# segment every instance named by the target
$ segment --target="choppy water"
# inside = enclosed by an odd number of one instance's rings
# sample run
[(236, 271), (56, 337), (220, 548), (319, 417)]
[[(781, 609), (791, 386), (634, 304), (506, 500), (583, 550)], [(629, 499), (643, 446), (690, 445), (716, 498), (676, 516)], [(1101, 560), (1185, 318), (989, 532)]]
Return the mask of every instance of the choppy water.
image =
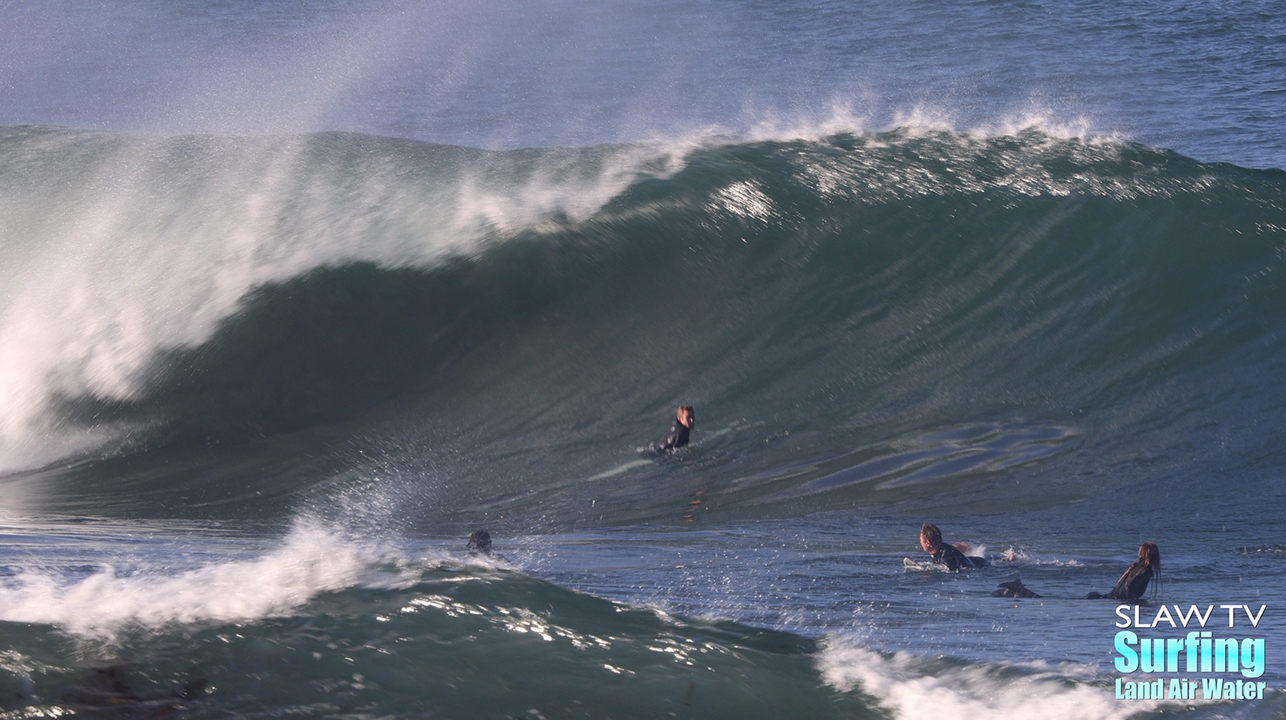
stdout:
[[(1281, 717), (1282, 486), (1280, 468), (1286, 187), (1280, 131), (1284, 14), (1272, 4), (846, 6), (827, 4), (593, 5), (214, 4), (185, 8), (127, 3), (3, 7), (0, 134), (0, 716), (105, 715), (459, 717), (1121, 717), (1153, 713), (1221, 717)], [(1268, 698), (1224, 703), (1130, 701), (1114, 698), (1114, 604), (1077, 599), (1109, 588), (1144, 539), (1162, 547), (1161, 603), (1268, 605), (1259, 626), (1215, 631), (1266, 638)], [(992, 557), (995, 567), (957, 575), (904, 567), (925, 520)], [(639, 461), (636, 450), (664, 433), (678, 403), (697, 406), (693, 446), (660, 462)], [(485, 526), (503, 559), (468, 557), (463, 538)], [(1044, 598), (1015, 601), (988, 596), (1015, 575)]]

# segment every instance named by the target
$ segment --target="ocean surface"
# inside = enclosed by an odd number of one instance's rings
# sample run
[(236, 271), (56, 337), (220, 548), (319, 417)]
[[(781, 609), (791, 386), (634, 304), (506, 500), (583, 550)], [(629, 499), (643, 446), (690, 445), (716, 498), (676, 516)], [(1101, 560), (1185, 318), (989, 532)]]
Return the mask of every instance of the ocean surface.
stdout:
[[(1286, 9), (1279, 1), (849, 2), (782, 0), (527, 2), (19, 0), (0, 4), (0, 717), (383, 718), (1286, 718)], [(1145, 540), (1159, 544), (1163, 568), (1134, 631), (1143, 638), (1183, 638), (1193, 629), (1242, 642), (1241, 671), (1119, 672), (1117, 602), (1082, 598), (1109, 590)], [(1160, 678), (1265, 682), (1265, 697), (1124, 699), (1118, 684)], [(923, 521), (992, 560), (990, 568), (941, 573), (918, 546)], [(638, 454), (668, 431), (677, 405), (696, 406), (692, 444), (656, 461)], [(1205, 628), (1152, 620), (1196, 606), (1211, 619)], [(1042, 598), (992, 598), (998, 584), (1018, 578)], [(471, 556), (465, 538), (488, 529), (495, 553)], [(1253, 677), (1247, 641), (1264, 640)]]

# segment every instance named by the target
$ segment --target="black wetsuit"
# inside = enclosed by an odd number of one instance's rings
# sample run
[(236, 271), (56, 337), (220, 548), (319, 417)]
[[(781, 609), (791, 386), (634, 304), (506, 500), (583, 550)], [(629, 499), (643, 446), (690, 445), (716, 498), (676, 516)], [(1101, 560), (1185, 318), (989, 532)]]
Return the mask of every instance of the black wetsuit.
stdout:
[(939, 547), (932, 555), (933, 561), (938, 564), (943, 564), (947, 566), (949, 571), (955, 572), (962, 568), (973, 568), (986, 567), (988, 563), (985, 558), (967, 556), (954, 546), (944, 542)]
[(676, 419), (669, 433), (659, 442), (642, 453), (646, 457), (656, 457), (689, 444), (690, 429)]
[(1113, 599), (1131, 602), (1140, 600), (1145, 593), (1147, 587), (1153, 576), (1152, 567), (1141, 561), (1136, 561), (1121, 576), (1111, 592), (1106, 595), (1091, 593), (1087, 595), (1087, 599)]
[(1020, 579), (1016, 578), (1015, 580), (999, 584), (999, 588), (991, 593), (991, 597), (1024, 598), (1039, 598), (1043, 597), (1027, 588), (1023, 585)]

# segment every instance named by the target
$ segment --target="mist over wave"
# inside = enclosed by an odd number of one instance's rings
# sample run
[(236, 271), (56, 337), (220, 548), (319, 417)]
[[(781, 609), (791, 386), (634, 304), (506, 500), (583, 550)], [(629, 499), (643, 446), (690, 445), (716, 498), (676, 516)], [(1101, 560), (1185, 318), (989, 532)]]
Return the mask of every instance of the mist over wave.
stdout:
[(4, 302), (0, 333), (0, 401), (5, 409), (0, 440), (0, 463), (10, 467), (43, 462), (115, 442), (146, 425), (106, 432), (88, 427), (69, 434), (45, 411), (59, 397), (120, 400), (139, 392), (148, 382), (147, 366), (158, 352), (203, 344), (254, 290), (318, 269), (356, 262), (378, 263), (381, 267), (432, 266), (447, 257), (467, 257), (478, 250), (486, 235), (533, 227), (548, 217), (583, 218), (632, 179), (638, 169), (635, 148), (501, 153), (337, 134), (262, 139), (202, 138), (153, 139), (45, 128), (9, 127), (0, 141), (9, 175), (4, 199), (7, 264), (0, 285)]

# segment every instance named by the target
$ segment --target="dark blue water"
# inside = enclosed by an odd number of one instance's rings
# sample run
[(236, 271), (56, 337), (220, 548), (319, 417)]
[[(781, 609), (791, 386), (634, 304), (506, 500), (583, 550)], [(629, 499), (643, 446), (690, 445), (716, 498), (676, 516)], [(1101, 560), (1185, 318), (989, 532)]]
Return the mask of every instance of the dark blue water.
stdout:
[[(643, 4), (117, 3), (0, 6), (0, 681), (0, 716), (745, 717), (1282, 717), (1282, 561), (1283, 309), (1286, 12), (1272, 3)], [(1153, 604), (1213, 609), (1215, 637), (1266, 641), (1259, 672), (1163, 674), (1265, 682), (1265, 699), (1118, 699), (1115, 682), (1155, 678), (1115, 669), (1116, 603), (1081, 599), (1108, 590), (1145, 540), (1162, 548)], [(934, 570), (917, 542), (924, 521), (991, 558), (994, 566), (956, 575)], [(665, 434), (678, 404), (697, 406), (693, 445), (656, 463), (637, 450)], [(479, 527), (491, 530), (497, 556), (469, 556), (463, 540)], [(1015, 600), (989, 594), (1015, 577), (1044, 597)], [(1181, 639), (1190, 628), (1160, 626), (1139, 634)]]

